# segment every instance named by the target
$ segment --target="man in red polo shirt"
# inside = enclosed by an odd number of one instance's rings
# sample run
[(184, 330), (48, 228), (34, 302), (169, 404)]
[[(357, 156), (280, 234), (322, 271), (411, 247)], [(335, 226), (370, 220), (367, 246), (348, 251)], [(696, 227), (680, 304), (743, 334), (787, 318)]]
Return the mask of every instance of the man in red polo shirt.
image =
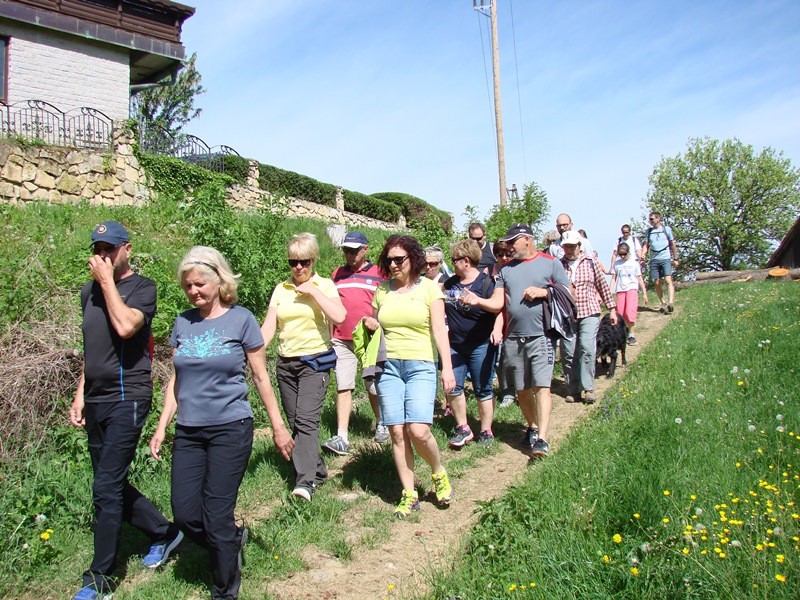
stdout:
[[(358, 361), (353, 350), (353, 330), (363, 317), (373, 315), (372, 301), (376, 289), (383, 281), (377, 266), (370, 262), (367, 258), (368, 245), (366, 236), (358, 231), (347, 232), (342, 246), (346, 264), (334, 270), (331, 277), (335, 284), (347, 313), (347, 317), (343, 323), (333, 328), (332, 345), (337, 355), (336, 374), (338, 394), (337, 399), (337, 434), (322, 444), (322, 448), (337, 455), (347, 455), (350, 447), (348, 432), (350, 414), (352, 410), (352, 397), (358, 366)], [(376, 417), (377, 426), (374, 441), (378, 443), (386, 443), (389, 439), (388, 429), (381, 422), (373, 380), (369, 378), (365, 382), (373, 412)]]

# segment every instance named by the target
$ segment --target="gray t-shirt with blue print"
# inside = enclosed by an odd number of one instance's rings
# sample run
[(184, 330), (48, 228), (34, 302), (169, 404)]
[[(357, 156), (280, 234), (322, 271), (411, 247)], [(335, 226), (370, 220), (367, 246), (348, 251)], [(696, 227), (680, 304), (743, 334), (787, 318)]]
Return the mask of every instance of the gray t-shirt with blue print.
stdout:
[(219, 425), (254, 416), (248, 400), (248, 387), (245, 377), (246, 350), (256, 349), (265, 343), (254, 315), (248, 310), (239, 306), (232, 306), (228, 311), (216, 318), (202, 319), (197, 309), (186, 311), (177, 317), (170, 338), (170, 344), (176, 349), (173, 359), (176, 375), (177, 421), (179, 425), (192, 427)]

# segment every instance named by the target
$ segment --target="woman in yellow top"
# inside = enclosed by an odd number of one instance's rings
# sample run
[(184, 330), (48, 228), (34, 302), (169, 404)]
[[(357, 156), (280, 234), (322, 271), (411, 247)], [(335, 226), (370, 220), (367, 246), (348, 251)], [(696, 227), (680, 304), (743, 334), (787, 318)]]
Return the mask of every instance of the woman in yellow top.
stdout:
[(418, 494), (414, 487), (414, 449), (430, 465), (437, 503), (441, 506), (448, 506), (452, 497), (452, 489), (446, 472), (441, 463), (438, 445), (430, 430), (437, 386), (437, 348), (442, 364), (442, 385), (445, 393), (452, 391), (455, 383), (444, 316), (444, 296), (436, 283), (421, 275), (425, 270), (425, 253), (415, 238), (393, 234), (388, 239), (379, 257), (379, 268), (388, 280), (377, 289), (373, 301), (373, 317), (364, 319), (366, 327), (374, 332), (380, 325), (385, 339), (387, 359), (375, 380), (383, 421), (390, 429), (393, 456), (403, 490), (395, 515), (403, 519), (419, 508)]
[(277, 380), (282, 403), (295, 444), (291, 462), (297, 477), (292, 495), (310, 501), (316, 488), (327, 480), (327, 471), (319, 449), (318, 433), (320, 416), (330, 376), (329, 371), (335, 364), (335, 354), (331, 347), (329, 323), (341, 324), (347, 315), (332, 279), (321, 277), (314, 272), (314, 265), (319, 256), (319, 248), (315, 235), (302, 232), (292, 238), (288, 246), (288, 262), (291, 269), (291, 277), (277, 286), (272, 294), (266, 317), (261, 329), (266, 346), (278, 334)]

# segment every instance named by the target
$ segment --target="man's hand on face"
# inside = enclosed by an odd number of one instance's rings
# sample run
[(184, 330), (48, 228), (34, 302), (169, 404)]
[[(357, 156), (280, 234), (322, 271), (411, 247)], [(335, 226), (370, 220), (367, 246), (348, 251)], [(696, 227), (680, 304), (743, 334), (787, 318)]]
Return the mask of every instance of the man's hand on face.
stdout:
[(91, 256), (88, 262), (91, 274), (95, 281), (101, 284), (106, 283), (113, 283), (114, 279), (114, 267), (113, 263), (109, 257), (96, 254)]

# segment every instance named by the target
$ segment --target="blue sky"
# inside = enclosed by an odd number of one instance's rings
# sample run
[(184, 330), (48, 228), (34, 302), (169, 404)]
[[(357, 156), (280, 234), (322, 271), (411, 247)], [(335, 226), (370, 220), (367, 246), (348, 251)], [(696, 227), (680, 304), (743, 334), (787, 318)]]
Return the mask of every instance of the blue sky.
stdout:
[[(184, 25), (183, 40), (189, 52), (198, 52), (198, 66), (206, 92), (198, 101), (204, 113), (186, 129), (211, 145), (228, 144), (245, 156), (365, 193), (396, 191), (410, 193), (452, 213), (460, 226), (465, 205), (476, 206), (481, 217), (499, 200), (491, 94), (488, 19), (473, 11), (471, 0), (195, 0), (196, 14)], [(558, 212), (570, 212), (577, 227), (583, 227), (606, 262), (622, 222), (641, 215), (649, 176), (661, 157), (682, 153), (690, 137), (737, 138), (759, 149), (769, 145), (800, 165), (800, 1), (702, 1), (498, 0), (507, 185), (536, 181), (548, 194), (552, 213), (546, 228), (550, 229)]]

